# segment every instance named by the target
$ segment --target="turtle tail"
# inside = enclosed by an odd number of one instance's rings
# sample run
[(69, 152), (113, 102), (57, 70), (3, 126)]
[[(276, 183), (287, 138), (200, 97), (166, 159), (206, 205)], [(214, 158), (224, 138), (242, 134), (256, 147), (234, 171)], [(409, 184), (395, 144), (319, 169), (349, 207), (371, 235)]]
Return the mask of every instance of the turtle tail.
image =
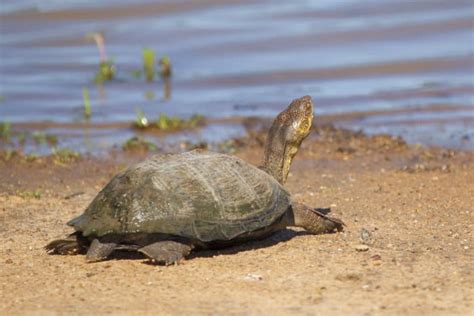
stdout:
[(63, 239), (54, 240), (47, 244), (44, 248), (48, 254), (71, 255), (80, 254), (86, 251), (84, 240), (85, 239), (80, 232), (76, 232), (72, 234)]

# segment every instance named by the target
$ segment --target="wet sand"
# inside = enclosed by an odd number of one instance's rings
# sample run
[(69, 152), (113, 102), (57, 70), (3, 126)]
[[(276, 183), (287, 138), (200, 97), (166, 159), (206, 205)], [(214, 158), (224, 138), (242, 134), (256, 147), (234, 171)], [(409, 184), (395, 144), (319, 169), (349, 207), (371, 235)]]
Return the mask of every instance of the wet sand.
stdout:
[[(163, 267), (146, 264), (142, 258), (117, 257), (100, 263), (86, 264), (83, 256), (49, 256), (41, 248), (50, 240), (70, 232), (65, 222), (82, 211), (113, 174), (130, 164), (152, 154), (113, 152), (106, 158), (79, 158), (67, 163), (60, 163), (52, 157), (41, 157), (30, 163), (21, 157), (0, 160), (0, 184), (1, 292), (0, 313), (5, 315), (26, 314), (198, 314), (353, 315), (471, 315), (474, 307), (473, 245), (474, 153), (404, 144), (403, 140), (384, 135), (370, 136), (329, 127), (320, 127), (304, 143), (293, 164), (287, 186), (294, 199), (316, 207), (330, 207), (333, 215), (344, 220), (347, 226), (343, 233), (315, 236), (291, 229), (279, 233), (264, 241), (250, 243), (220, 251), (201, 252), (177, 266)], [(240, 139), (236, 155), (254, 164), (261, 162), (263, 134), (254, 132), (251, 137)], [(360, 232), (363, 227), (374, 237), (368, 251), (359, 252), (354, 248), (361, 243)]]

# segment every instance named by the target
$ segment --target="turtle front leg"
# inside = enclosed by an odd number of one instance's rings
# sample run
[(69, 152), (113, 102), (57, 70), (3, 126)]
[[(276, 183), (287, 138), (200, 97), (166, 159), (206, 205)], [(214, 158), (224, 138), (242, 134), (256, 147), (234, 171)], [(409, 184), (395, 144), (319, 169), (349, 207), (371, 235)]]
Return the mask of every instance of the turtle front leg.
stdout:
[(179, 242), (168, 240), (170, 241), (161, 241), (153, 243), (139, 249), (137, 250), (147, 256), (151, 261), (159, 264), (170, 265), (178, 262), (184, 258), (191, 252), (192, 248), (191, 246)]
[(303, 204), (299, 203), (293, 203), (290, 210), (292, 214), (289, 227), (293, 225), (304, 228), (308, 232), (314, 234), (318, 234), (331, 233), (337, 231), (342, 231), (345, 224), (340, 220), (336, 218), (330, 217), (307, 206)]
[(86, 261), (89, 262), (96, 262), (104, 260), (116, 249), (117, 245), (117, 243), (113, 242), (105, 242), (104, 240), (100, 241), (98, 240), (100, 239), (94, 239), (90, 245), (86, 255)]

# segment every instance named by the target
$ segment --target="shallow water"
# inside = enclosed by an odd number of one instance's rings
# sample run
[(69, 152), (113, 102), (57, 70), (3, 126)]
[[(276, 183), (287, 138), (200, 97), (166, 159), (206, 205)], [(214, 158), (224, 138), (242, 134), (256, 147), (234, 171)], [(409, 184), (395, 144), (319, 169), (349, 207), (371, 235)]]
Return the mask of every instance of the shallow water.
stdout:
[[(19, 0), (0, 4), (1, 34), (0, 121), (10, 121), (18, 129), (29, 128), (29, 123), (44, 121), (63, 123), (59, 129), (53, 124), (43, 126), (41, 130), (58, 135), (60, 145), (83, 151), (99, 152), (121, 143), (134, 134), (130, 128), (93, 128), (104, 123), (132, 122), (139, 108), (151, 119), (161, 113), (186, 117), (196, 113), (215, 119), (239, 116), (272, 117), (286, 106), (291, 99), (307, 94), (314, 96), (316, 115), (333, 117), (334, 124), (373, 133), (384, 132), (402, 136), (411, 142), (467, 149), (474, 149), (474, 33), (473, 29), (474, 5), (472, 1), (450, 0), (415, 1), (367, 0), (351, 1), (309, 0), (293, 4), (286, 1), (219, 1), (215, 0), (191, 1), (107, 1), (73, 0), (58, 2)], [(131, 72), (142, 69), (142, 47), (152, 48), (159, 55), (170, 55), (174, 75), (169, 83), (171, 95), (166, 97), (164, 81), (158, 79), (150, 84), (134, 77)], [(114, 59), (118, 71), (117, 80), (96, 86), (92, 80), (97, 69), (98, 53), (95, 44), (85, 39), (86, 32), (104, 31), (108, 56)], [(218, 140), (243, 134), (246, 130), (234, 124), (210, 125), (196, 135), (189, 132), (153, 140), (157, 142), (188, 139), (201, 140)], [(89, 128), (78, 128), (76, 123), (82, 121), (82, 90), (89, 87), (93, 112)], [(45, 151), (34, 146), (26, 150)]]

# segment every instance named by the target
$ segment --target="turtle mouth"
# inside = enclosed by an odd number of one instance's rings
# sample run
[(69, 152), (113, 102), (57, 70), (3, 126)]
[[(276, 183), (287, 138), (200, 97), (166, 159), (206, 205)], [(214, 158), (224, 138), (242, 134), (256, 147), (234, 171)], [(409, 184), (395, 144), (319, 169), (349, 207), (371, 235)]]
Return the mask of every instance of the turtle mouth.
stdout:
[(313, 117), (313, 113), (311, 108), (311, 111), (306, 113), (304, 117), (300, 123), (298, 127), (299, 134), (305, 137), (309, 134), (312, 127)]
[(302, 102), (300, 109), (301, 109), (302, 122), (300, 124), (300, 128), (298, 128), (302, 131), (309, 132), (311, 128), (313, 120), (314, 114), (313, 109), (313, 105), (311, 97), (307, 96), (301, 98)]

